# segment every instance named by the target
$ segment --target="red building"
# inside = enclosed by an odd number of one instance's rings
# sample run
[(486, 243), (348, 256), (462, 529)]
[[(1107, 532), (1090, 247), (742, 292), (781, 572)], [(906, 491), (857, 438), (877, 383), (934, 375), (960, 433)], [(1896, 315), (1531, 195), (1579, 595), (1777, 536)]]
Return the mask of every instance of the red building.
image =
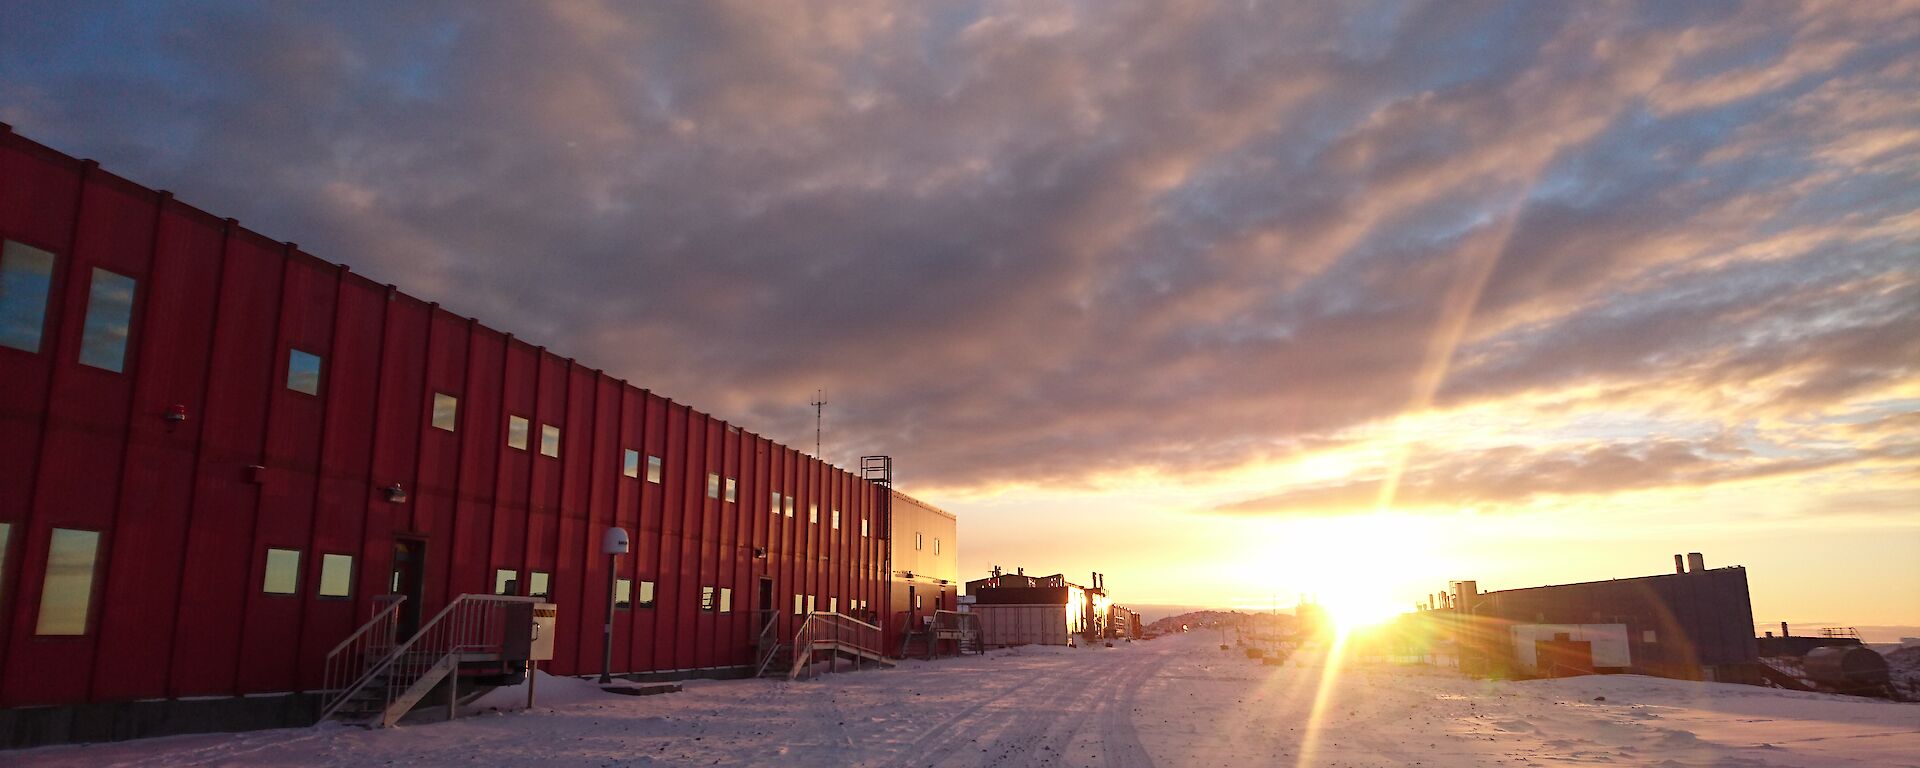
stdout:
[(370, 615), (376, 595), (403, 593), (427, 616), (459, 593), (547, 594), (560, 608), (560, 644), (550, 672), (597, 673), (608, 577), (599, 539), (609, 525), (632, 531), (633, 553), (618, 560), (615, 671), (723, 675), (751, 668), (763, 610), (788, 634), (802, 609), (889, 616), (887, 488), (750, 432), (248, 230), (0, 128), (0, 490), (0, 715), (21, 708), (312, 690), (326, 652)]

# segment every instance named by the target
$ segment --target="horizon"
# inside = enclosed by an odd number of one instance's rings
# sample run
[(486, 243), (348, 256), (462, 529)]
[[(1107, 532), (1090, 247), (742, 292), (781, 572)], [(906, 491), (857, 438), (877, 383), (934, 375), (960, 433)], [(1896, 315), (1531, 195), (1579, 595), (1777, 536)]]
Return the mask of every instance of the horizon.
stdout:
[(1549, 3), (1245, 10), (961, 5), (924, 8), (701, 6), (631, 11), (583, 5), (346, 10), (164, 3), (113, 11), (24, 2), (0, 13), (0, 118), (17, 132), (282, 240), (791, 445), (812, 446), (815, 392), (825, 390), (823, 460), (893, 455), (903, 491), (957, 515), (962, 582), (1000, 566), (1078, 578), (1100, 571), (1124, 606), (1288, 605), (1310, 594), (1356, 619), (1390, 616), (1459, 578), (1492, 590), (1663, 574), (1676, 551), (1747, 569), (1755, 623), (1920, 631), (1920, 156), (1920, 40), (1911, 6), (1621, 8)]

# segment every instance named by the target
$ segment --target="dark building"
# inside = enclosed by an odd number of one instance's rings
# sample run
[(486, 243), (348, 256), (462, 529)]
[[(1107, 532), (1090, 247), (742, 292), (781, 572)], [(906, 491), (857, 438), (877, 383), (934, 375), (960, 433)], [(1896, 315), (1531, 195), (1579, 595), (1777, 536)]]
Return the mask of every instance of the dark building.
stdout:
[[(750, 671), (765, 619), (785, 638), (811, 609), (889, 616), (887, 487), (301, 251), (0, 128), (0, 531), (0, 738), (61, 739), (40, 709), (41, 736), (5, 736), (27, 707), (64, 707), (91, 720), (66, 735), (106, 739), (166, 730), (105, 724), (125, 702), (290, 694), (316, 690), (328, 650), (369, 618), (385, 594), (406, 594), (416, 616), (430, 616), (462, 593), (542, 595), (559, 606), (555, 674), (597, 673), (607, 590), (617, 592), (613, 671), (679, 676)], [(598, 542), (611, 525), (633, 532), (613, 580)]]
[(1749, 681), (1757, 654), (1746, 574), (1741, 566), (1707, 569), (1701, 556), (1694, 554), (1689, 568), (1677, 566), (1674, 574), (1478, 593), (1474, 582), (1458, 582), (1428, 615), (1443, 622), (1456, 644), (1462, 669), (1523, 676), (1599, 672), (1626, 672), (1675, 678), (1732, 681)]

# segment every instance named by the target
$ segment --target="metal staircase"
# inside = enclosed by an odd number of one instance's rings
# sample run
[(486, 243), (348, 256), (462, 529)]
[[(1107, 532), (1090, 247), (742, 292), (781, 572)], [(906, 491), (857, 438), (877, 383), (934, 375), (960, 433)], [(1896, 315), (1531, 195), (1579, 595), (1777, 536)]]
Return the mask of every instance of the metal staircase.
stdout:
[(795, 634), (792, 645), (779, 646), (762, 661), (761, 674), (766, 675), (784, 657), (788, 663), (784, 672), (790, 681), (804, 674), (811, 676), (818, 673), (817, 662), (824, 659), (829, 665), (828, 671), (838, 671), (842, 658), (849, 661), (855, 670), (870, 664), (890, 668), (896, 664), (882, 652), (881, 627), (838, 613), (813, 612), (809, 615)]
[(407, 640), (394, 643), (401, 597), (383, 609), (328, 654), (324, 681), (328, 694), (321, 711), (320, 720), (335, 719), (371, 727), (393, 726), (445, 680), (449, 714), (459, 697), (459, 670), (462, 664), (508, 661), (505, 654), (511, 643), (509, 628), (525, 626), (522, 621), (511, 621), (510, 613), (528, 612), (541, 598), (464, 594), (447, 605)]
[(911, 626), (910, 618), (903, 614), (899, 658), (908, 658), (915, 655), (928, 659), (941, 655), (941, 642), (952, 641), (957, 655), (970, 655), (983, 653), (978, 615), (954, 611), (938, 610), (931, 617), (932, 621), (917, 629)]

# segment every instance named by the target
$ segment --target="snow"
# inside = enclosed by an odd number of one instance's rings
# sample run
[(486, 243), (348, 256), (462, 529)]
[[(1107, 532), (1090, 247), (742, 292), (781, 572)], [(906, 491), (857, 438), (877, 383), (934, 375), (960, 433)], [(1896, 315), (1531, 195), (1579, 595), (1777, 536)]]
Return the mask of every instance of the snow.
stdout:
[(478, 713), (455, 722), (372, 731), (339, 726), (46, 748), (4, 754), (9, 766), (702, 765), (1183, 766), (1298, 765), (1541, 766), (1579, 764), (1686, 766), (1920, 766), (1920, 705), (1731, 685), (1617, 676), (1522, 682), (1480, 681), (1425, 667), (1341, 666), (1321, 692), (1324, 667), (1310, 648), (1284, 667), (1269, 667), (1234, 650), (1221, 652), (1214, 633), (1196, 633), (1113, 647), (1008, 649), (984, 657), (903, 663), (895, 670), (826, 675), (815, 681), (689, 681), (683, 693), (642, 697), (610, 695), (583, 681), (542, 677), (534, 711), (518, 711), (525, 691), (501, 690), (467, 708)]

